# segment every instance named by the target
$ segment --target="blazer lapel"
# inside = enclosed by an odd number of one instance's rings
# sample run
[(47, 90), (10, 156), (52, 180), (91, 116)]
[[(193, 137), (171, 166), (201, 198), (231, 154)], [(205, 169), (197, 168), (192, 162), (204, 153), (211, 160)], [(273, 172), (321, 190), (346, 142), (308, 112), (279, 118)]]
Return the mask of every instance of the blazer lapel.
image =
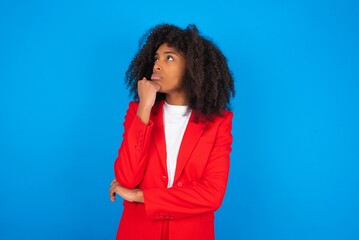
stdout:
[(192, 112), (183, 137), (179, 151), (177, 159), (177, 162), (175, 175), (174, 182), (176, 182), (176, 181), (181, 174), (192, 152), (195, 147), (205, 128), (207, 124), (199, 121), (196, 123), (194, 120), (195, 114), (196, 113)]
[(153, 144), (154, 144), (159, 156), (162, 166), (166, 171), (166, 175), (167, 174), (166, 155), (166, 146), (164, 129), (163, 116), (163, 101), (160, 101), (155, 108), (151, 113), (151, 119), (153, 122), (152, 138)]

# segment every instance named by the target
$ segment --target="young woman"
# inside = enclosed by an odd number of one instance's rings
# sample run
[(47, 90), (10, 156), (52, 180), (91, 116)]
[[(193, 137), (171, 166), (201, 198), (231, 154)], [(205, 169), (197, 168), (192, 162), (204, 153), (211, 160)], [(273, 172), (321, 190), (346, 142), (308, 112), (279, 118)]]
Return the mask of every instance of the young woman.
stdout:
[(185, 30), (171, 25), (159, 25), (144, 35), (140, 49), (126, 73), (126, 80), (135, 101), (130, 102), (125, 118), (123, 140), (114, 166), (116, 178), (111, 182), (110, 197), (113, 202), (117, 193), (124, 199), (124, 207), (116, 239), (151, 240), (169, 239), (202, 240), (214, 239), (214, 213), (221, 205), (226, 189), (232, 140), (231, 130), (233, 113), (227, 110), (231, 99), (234, 95), (234, 85), (232, 76), (222, 53), (212, 42), (199, 35), (196, 25), (189, 25)]

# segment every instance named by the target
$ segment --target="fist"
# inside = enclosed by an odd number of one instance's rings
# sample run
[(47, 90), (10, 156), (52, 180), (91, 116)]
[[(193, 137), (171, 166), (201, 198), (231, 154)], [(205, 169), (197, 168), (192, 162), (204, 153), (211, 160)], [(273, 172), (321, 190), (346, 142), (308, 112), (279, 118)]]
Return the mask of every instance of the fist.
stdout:
[(160, 90), (160, 85), (152, 81), (148, 80), (145, 78), (141, 79), (143, 80), (139, 80), (137, 84), (138, 88), (138, 94), (140, 101), (140, 103), (144, 105), (144, 106), (151, 107), (154, 105), (156, 97), (156, 93)]

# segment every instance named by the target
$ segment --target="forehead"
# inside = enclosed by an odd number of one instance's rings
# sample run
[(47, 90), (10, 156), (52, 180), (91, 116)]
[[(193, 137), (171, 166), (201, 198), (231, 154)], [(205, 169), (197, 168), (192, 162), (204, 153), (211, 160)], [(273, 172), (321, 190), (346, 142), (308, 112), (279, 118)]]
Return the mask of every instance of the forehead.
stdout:
[(180, 50), (179, 52), (176, 48), (172, 47), (171, 47), (166, 43), (164, 43), (160, 45), (156, 52), (156, 54), (160, 54), (175, 53), (180, 54)]

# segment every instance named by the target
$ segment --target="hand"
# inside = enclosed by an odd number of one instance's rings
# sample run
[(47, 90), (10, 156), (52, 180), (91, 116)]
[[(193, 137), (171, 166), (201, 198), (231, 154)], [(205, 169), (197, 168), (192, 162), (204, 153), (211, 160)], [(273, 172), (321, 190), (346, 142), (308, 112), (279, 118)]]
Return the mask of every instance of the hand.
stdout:
[(133, 189), (130, 189), (123, 187), (120, 185), (119, 184), (116, 179), (112, 180), (110, 190), (109, 188), (110, 198), (113, 203), (115, 200), (116, 194), (120, 195), (123, 199), (128, 201), (131, 202), (139, 202), (144, 203), (143, 192), (142, 190), (137, 188)]
[(156, 97), (156, 93), (160, 90), (160, 85), (153, 81), (147, 80), (146, 78), (142, 78), (144, 79), (138, 81), (137, 85), (138, 89), (138, 94), (140, 101), (140, 105), (143, 105), (144, 107), (148, 107), (152, 108), (155, 102)]
[(160, 89), (160, 85), (152, 81), (145, 79), (147, 78), (142, 78), (144, 79), (138, 81), (138, 94), (140, 99), (139, 104), (139, 105), (137, 112), (137, 116), (146, 124), (150, 123), (149, 122), (150, 116), (151, 111), (156, 99), (156, 94)]

